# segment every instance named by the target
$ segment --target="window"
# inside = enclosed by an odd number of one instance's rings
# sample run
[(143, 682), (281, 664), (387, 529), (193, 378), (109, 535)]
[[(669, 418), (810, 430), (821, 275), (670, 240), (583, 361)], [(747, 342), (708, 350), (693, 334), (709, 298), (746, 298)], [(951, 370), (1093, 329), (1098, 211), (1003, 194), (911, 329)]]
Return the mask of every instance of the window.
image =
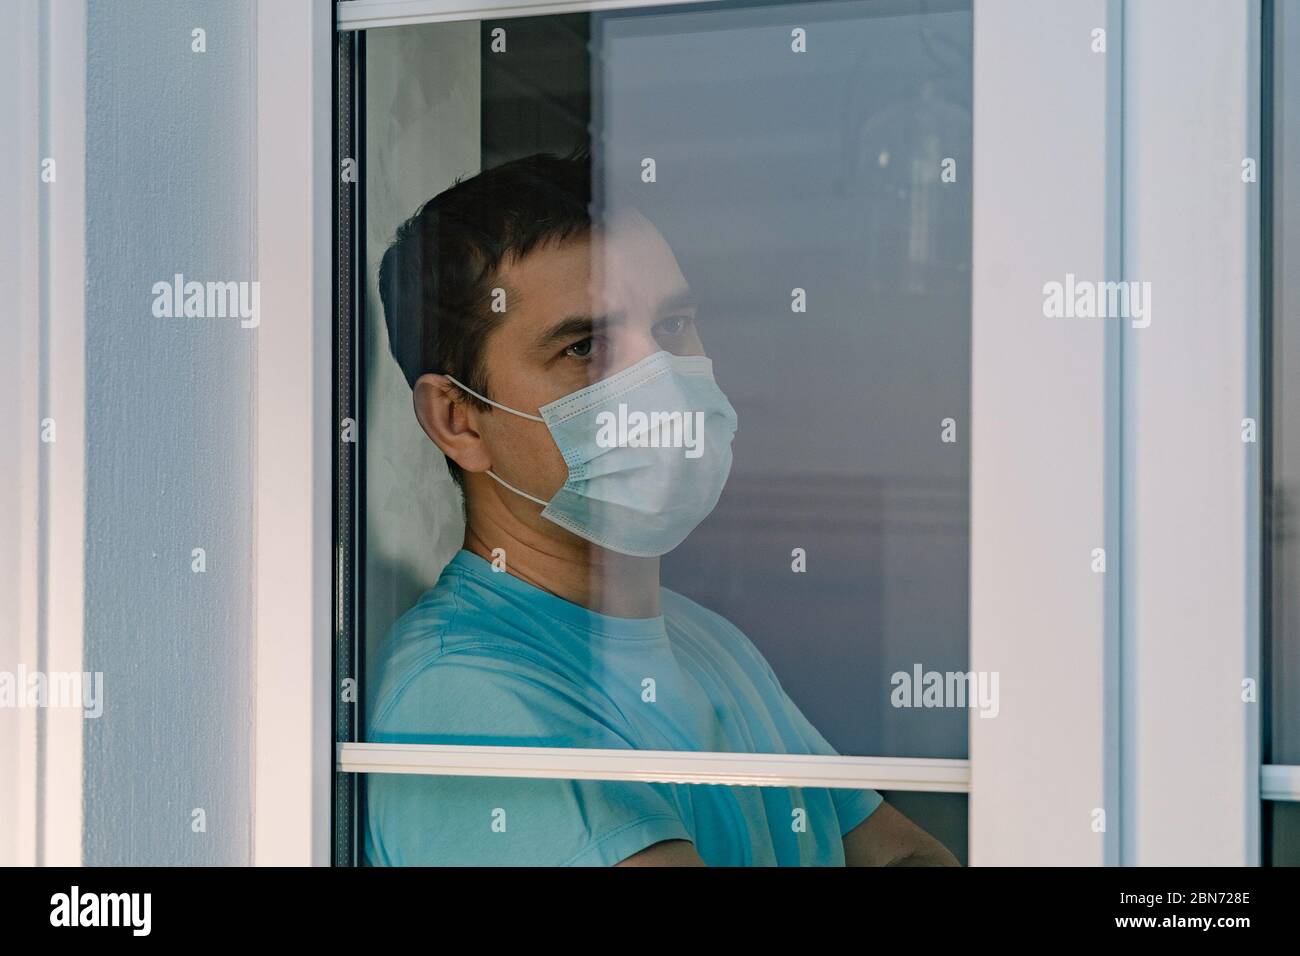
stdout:
[[(967, 722), (975, 710), (996, 708), (997, 688), (968, 675), (971, 164), (971, 11), (968, 3), (829, 3), (667, 7), (378, 27), (340, 37), (340, 161), (359, 156), (356, 189), (341, 188), (341, 263), (356, 270), (356, 299), (343, 302), (341, 408), (359, 408), (355, 463), (341, 459), (342, 600), (341, 659), (355, 661), (361, 707), (338, 721), (359, 742), (510, 745), (513, 727), (464, 717), (471, 700), (486, 712), (520, 700), (483, 676), (490, 650), (469, 645), (420, 678), (399, 661), (420, 601), (437, 604), (439, 577), (450, 562), (465, 590), (503, 586), (517, 601), (547, 601), (554, 629), (532, 634), (521, 679), (540, 680), (534, 657), (586, 633), (575, 602), (543, 598), (513, 574), (510, 546), (494, 572), (490, 556), (465, 555), (464, 495), (412, 410), (412, 379), (434, 369), (387, 312), (379, 266), (400, 224), (453, 183), (541, 153), (567, 158), (577, 146), (589, 150), (591, 203), (612, 239), (582, 262), (602, 296), (629, 289), (635, 304), (688, 288), (693, 299), (685, 310), (737, 422), (721, 497), (660, 560), (662, 586), (683, 598), (662, 613), (683, 628), (662, 646), (636, 632), (650, 612), (605, 615), (636, 619), (618, 633), (572, 644), (587, 656), (567, 670), (584, 708), (606, 707), (596, 733), (547, 693), (526, 703), (524, 721), (539, 721), (534, 741), (583, 750), (635, 745), (645, 750), (870, 758), (889, 801), (964, 858)], [(358, 830), (339, 841), (344, 860), (363, 858), (367, 810), (437, 782), (370, 772), (371, 801), (347, 774), (338, 782), (344, 807), (357, 803)], [(660, 352), (690, 355), (692, 330), (648, 326)], [(520, 492), (553, 492), (508, 458), (501, 468)], [(739, 802), (778, 799), (783, 787), (731, 787)], [(620, 369), (639, 354), (611, 333), (606, 346)], [(771, 734), (756, 734), (752, 707), (779, 708)], [(761, 704), (730, 698), (736, 679), (772, 697)], [(728, 765), (703, 759), (691, 769), (725, 784)], [(493, 400), (509, 405), (509, 379), (489, 373)], [(512, 500), (476, 474), (469, 493)], [(710, 691), (722, 650), (735, 670)], [(833, 788), (830, 793), (858, 800), (871, 789)], [(622, 563), (600, 579), (635, 574)], [(584, 369), (583, 386), (605, 377)]]
[[(372, 828), (414, 793), (426, 826), (457, 818), (449, 794), (477, 793), (476, 826), (521, 816), (492, 795), (527, 790), (573, 804), (592, 792), (625, 795), (619, 833), (688, 821), (702, 794), (760, 800), (772, 820), (798, 808), (788, 794), (825, 788), (841, 828), (879, 794), (974, 865), (1244, 864), (1285, 857), (1295, 785), (1286, 750), (1288, 611), (1285, 258), (1288, 79), (1282, 11), (1223, 5), (1195, 19), (1171, 5), (905, 2), (559, 3), (541, 18), (485, 1), (481, 10), (352, 0), (339, 5), (339, 383), (338, 532), (338, 677), (359, 682), (336, 712), (338, 861), (394, 860)], [(613, 383), (677, 382), (689, 367), (706, 448), (730, 450), (700, 485), (671, 483), (686, 455), (599, 491), (588, 481), (603, 452), (594, 414), (624, 430)], [(451, 275), (415, 236), (449, 242), (527, 208), (504, 234), (538, 242), (481, 283)], [(514, 535), (500, 552), (491, 539), (512, 521), (545, 537), (551, 521), (610, 552), (559, 580)], [(1156, 304), (1060, 314), (1049, 290), (1077, 298), (1079, 282), (1154, 290)], [(657, 554), (664, 602), (647, 604), (620, 555)], [(554, 354), (522, 352), (527, 321), (598, 318), (552, 326)], [(716, 693), (719, 661), (738, 667), (759, 704)], [(1224, 686), (1259, 674), (1272, 718)], [(714, 644), (667, 640), (659, 630), (690, 616)], [(620, 526), (613, 505), (649, 503), (660, 521)], [(429, 334), (425, 314), (459, 316), (461, 336)], [(559, 407), (593, 415), (581, 434), (555, 418)], [(571, 370), (548, 390), (535, 387), (541, 363)], [(546, 851), (553, 863), (587, 851), (573, 840)], [(1263, 419), (1263, 441), (1253, 445), (1238, 424)], [(1261, 178), (1249, 180), (1243, 159), (1262, 156)], [(669, 508), (664, 487), (694, 489)], [(567, 193), (553, 184), (586, 161)]]

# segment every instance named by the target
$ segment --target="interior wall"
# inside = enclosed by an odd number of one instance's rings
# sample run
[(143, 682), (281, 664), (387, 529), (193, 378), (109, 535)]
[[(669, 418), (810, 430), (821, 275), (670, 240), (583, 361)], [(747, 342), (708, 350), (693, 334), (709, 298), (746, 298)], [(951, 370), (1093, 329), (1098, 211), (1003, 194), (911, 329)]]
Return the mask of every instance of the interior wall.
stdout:
[[(86, 400), (85, 669), (103, 672), (104, 714), (84, 723), (84, 862), (89, 865), (237, 865), (251, 863), (254, 567), (253, 493), (255, 331), (234, 318), (161, 318), (153, 315), (153, 284), (181, 273), (188, 281), (251, 281), (254, 277), (255, 11), (251, 0), (213, 4), (190, 1), (123, 0), (110, 4), (87, 3), (86, 102)], [(204, 30), (205, 52), (195, 51), (195, 29)], [(203, 549), (203, 571), (196, 571), (195, 549)]]
[(424, 434), (413, 413), (411, 390), (391, 354), (376, 283), (379, 262), (398, 225), (414, 213), (424, 201), (480, 168), (480, 63), (478, 22), (373, 29), (366, 34), (366, 150), (360, 178), (365, 190), (365, 280), (363, 417), (365, 540), (363, 563), (364, 637), (367, 674), (381, 635), (435, 580), (464, 540), (460, 493), (448, 473), (444, 457)]

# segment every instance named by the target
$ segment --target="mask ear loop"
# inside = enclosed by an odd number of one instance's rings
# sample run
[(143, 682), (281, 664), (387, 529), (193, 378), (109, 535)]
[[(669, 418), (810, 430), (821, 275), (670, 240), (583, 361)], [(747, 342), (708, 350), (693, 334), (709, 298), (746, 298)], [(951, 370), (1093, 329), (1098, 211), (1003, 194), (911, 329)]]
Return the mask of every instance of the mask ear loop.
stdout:
[[(466, 392), (488, 404), (521, 417), (535, 421), (545, 423), (545, 418), (521, 412), (490, 400), (464, 385), (452, 376), (444, 374), (444, 376)], [(548, 503), (516, 488), (497, 475), (490, 468), (485, 472), (500, 484), (518, 495), (545, 507)]]
[(508, 483), (489, 468), (485, 473), (493, 478), (499, 483), (508, 489), (517, 494), (544, 507), (548, 505), (547, 501), (541, 500), (518, 489)]
[(488, 404), (521, 417), (544, 423), (545, 419), (541, 417), (521, 412), (495, 402), (469, 388), (450, 375), (444, 374), (444, 377), (451, 381), (464, 391), (474, 396), (480, 400)]

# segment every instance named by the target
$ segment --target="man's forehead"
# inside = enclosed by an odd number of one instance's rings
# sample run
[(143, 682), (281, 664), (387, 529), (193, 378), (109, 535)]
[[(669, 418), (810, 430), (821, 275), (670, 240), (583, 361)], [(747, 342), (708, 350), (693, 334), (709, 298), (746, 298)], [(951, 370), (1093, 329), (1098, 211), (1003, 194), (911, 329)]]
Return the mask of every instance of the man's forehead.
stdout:
[(666, 297), (681, 293), (687, 285), (673, 254), (654, 225), (638, 214), (629, 213), (606, 228), (594, 227), (590, 233), (540, 245), (523, 258), (504, 263), (498, 275), (510, 298), (510, 308), (531, 311), (540, 306), (548, 314), (561, 307), (583, 305), (599, 309), (655, 306)]
[(675, 257), (667, 242), (656, 226), (635, 208), (628, 207), (615, 214), (606, 227), (593, 230), (593, 264), (597, 274), (642, 274), (647, 270), (677, 274), (681, 274)]

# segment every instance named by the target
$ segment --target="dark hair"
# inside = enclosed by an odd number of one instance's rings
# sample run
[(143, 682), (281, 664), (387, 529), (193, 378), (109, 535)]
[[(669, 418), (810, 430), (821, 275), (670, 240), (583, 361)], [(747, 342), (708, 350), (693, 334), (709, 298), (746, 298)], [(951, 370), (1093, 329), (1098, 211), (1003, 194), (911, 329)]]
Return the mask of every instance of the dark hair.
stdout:
[[(489, 310), (497, 270), (509, 257), (520, 259), (538, 246), (591, 232), (591, 158), (585, 144), (564, 157), (542, 152), (508, 162), (458, 181), (426, 202), (399, 227), (380, 264), (378, 280), (391, 351), (411, 388), (425, 372), (451, 374), (482, 395), (491, 397), (482, 360), (483, 346), (499, 316)], [(463, 486), (461, 469), (448, 457), (448, 467), (454, 479)], [(491, 407), (466, 394), (464, 399), (485, 410)]]

